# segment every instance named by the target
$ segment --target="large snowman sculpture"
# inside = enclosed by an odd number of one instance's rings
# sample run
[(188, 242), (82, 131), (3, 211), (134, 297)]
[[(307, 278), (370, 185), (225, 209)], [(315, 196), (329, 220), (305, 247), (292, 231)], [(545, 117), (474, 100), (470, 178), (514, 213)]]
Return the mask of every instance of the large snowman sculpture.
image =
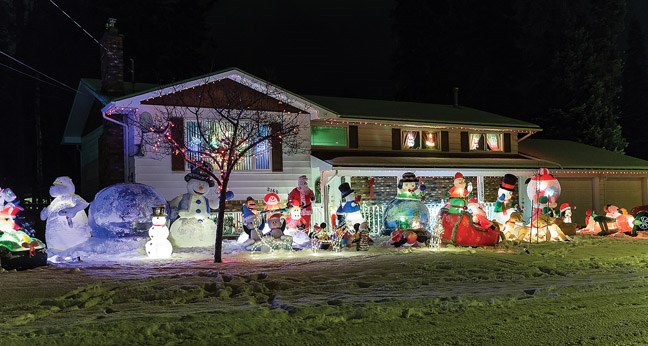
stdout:
[(84, 210), (89, 204), (81, 197), (75, 194), (75, 187), (71, 179), (66, 176), (55, 178), (55, 180), (49, 190), (50, 195), (55, 198), (50, 205), (42, 210), (40, 214), (41, 220), (46, 221), (46, 228), (45, 237), (48, 248), (52, 251), (63, 251), (85, 242), (91, 237), (91, 231), (88, 225), (88, 219)]
[(148, 234), (151, 239), (145, 246), (146, 252), (149, 257), (153, 259), (158, 259), (169, 258), (173, 251), (172, 246), (168, 239), (169, 234), (169, 230), (166, 223), (167, 221), (166, 216), (165, 205), (153, 207), (152, 221), (152, 225), (148, 232)]
[(185, 248), (196, 247), (205, 247), (212, 246), (216, 239), (216, 224), (209, 218), (210, 214), (209, 200), (206, 196), (209, 191), (215, 184), (208, 173), (200, 168), (192, 169), (184, 178), (187, 183), (187, 193), (178, 196), (171, 201), (170, 205), (173, 214), (177, 214), (177, 219), (171, 224), (170, 233), (170, 240), (175, 247)]

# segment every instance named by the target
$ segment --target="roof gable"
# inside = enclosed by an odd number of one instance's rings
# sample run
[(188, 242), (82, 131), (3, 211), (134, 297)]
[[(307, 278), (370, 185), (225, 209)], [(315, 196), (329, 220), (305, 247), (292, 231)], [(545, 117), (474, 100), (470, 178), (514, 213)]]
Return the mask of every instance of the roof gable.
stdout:
[(141, 104), (206, 108), (234, 109), (238, 106), (245, 105), (247, 109), (258, 111), (267, 111), (297, 113), (306, 113), (305, 111), (283, 102), (240, 83), (228, 78), (224, 78), (199, 85), (189, 89), (182, 89), (169, 93), (143, 100)]
[[(307, 113), (311, 113), (312, 118), (318, 118), (318, 112), (310, 107), (310, 102), (302, 97), (236, 68), (230, 68), (216, 72), (157, 87), (143, 92), (128, 95), (115, 99), (103, 109), (107, 112), (110, 108), (131, 107), (137, 104), (162, 104), (162, 101), (170, 102), (176, 105), (190, 106), (188, 102), (194, 105), (202, 104), (204, 106), (210, 104), (216, 106), (227, 106), (227, 102), (221, 96), (207, 102), (200, 102), (197, 98), (201, 91), (205, 92), (213, 88), (224, 88), (224, 84), (237, 87), (229, 81), (240, 84), (241, 95), (253, 96), (257, 97), (261, 94), (268, 96), (257, 104), (257, 108), (264, 108), (261, 106), (268, 106), (274, 110)], [(237, 100), (237, 104), (246, 104)], [(224, 82), (219, 84), (218, 81)]]

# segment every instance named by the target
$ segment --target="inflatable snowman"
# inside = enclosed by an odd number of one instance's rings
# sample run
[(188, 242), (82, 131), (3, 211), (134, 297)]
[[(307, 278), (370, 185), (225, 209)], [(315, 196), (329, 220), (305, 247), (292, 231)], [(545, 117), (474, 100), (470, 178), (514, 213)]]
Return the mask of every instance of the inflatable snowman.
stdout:
[(215, 184), (210, 175), (201, 168), (197, 168), (188, 173), (184, 178), (187, 183), (187, 193), (178, 196), (171, 201), (170, 204), (173, 214), (177, 214), (177, 219), (171, 224), (170, 233), (170, 240), (175, 247), (185, 248), (196, 247), (204, 247), (213, 246), (216, 239), (216, 224), (209, 218), (211, 209), (210, 211), (209, 201), (206, 195)]
[(502, 226), (506, 224), (510, 217), (512, 212), (518, 211), (512, 206), (512, 198), (515, 187), (517, 183), (518, 179), (515, 175), (509, 174), (505, 174), (498, 189), (498, 198), (495, 203), (494, 210), (494, 217), (497, 222)]
[(40, 214), (41, 220), (46, 221), (46, 229), (45, 236), (47, 245), (50, 250), (57, 251), (64, 251), (70, 248), (85, 242), (91, 237), (91, 231), (88, 225), (88, 219), (84, 210), (89, 204), (81, 197), (75, 194), (75, 187), (70, 178), (66, 176), (62, 176), (55, 179), (49, 191), (50, 194), (54, 199), (49, 206), (43, 209)]
[(173, 249), (169, 240), (167, 239), (169, 235), (169, 230), (166, 224), (167, 220), (166, 218), (165, 205), (153, 207), (152, 221), (152, 225), (148, 232), (148, 234), (151, 239), (145, 246), (146, 252), (149, 257), (155, 259), (169, 258), (171, 256)]

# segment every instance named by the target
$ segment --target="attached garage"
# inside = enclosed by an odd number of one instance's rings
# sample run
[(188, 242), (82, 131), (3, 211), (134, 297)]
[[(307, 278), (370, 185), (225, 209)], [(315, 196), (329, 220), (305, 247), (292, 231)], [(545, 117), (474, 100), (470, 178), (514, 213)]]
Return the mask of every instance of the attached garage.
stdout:
[(604, 186), (601, 198), (601, 203), (604, 205), (611, 204), (625, 208), (630, 211), (633, 207), (643, 205), (642, 196), (642, 178), (609, 178), (604, 180), (602, 185)]
[[(572, 209), (573, 217), (572, 215), (573, 222), (583, 225), (585, 221), (585, 211), (595, 209), (594, 205), (593, 190), (593, 178), (581, 178), (561, 177), (557, 177), (561, 185), (561, 195), (559, 199), (558, 206), (563, 203), (567, 203), (576, 209)], [(602, 212), (597, 210), (598, 213)]]

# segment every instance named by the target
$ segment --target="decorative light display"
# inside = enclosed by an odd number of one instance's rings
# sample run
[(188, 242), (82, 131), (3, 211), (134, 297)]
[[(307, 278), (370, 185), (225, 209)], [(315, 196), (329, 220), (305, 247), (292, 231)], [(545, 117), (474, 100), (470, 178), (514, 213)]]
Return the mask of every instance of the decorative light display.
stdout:
[(546, 205), (554, 209), (561, 192), (561, 186), (557, 179), (545, 168), (540, 168), (536, 174), (530, 178), (527, 187), (527, 194), (532, 203), (533, 209), (532, 216), (532, 220), (535, 220), (542, 212), (545, 203), (540, 203), (544, 201), (544, 197), (546, 197)]
[(429, 218), (429, 211), (422, 200), (423, 193), (421, 190), (422, 187), (419, 180), (413, 172), (405, 172), (402, 176), (397, 185), (398, 191), (396, 197), (389, 204), (385, 210), (383, 222), (383, 235), (390, 235), (391, 232), (398, 229), (402, 230), (413, 229), (427, 229)]
[(152, 225), (149, 229), (148, 234), (151, 240), (146, 243), (145, 248), (148, 256), (153, 259), (162, 259), (171, 257), (173, 250), (172, 245), (168, 239), (169, 234), (169, 230), (167, 226), (167, 216), (164, 205), (153, 207), (152, 221)]
[(16, 215), (23, 209), (17, 205), (13, 203), (16, 199), (11, 189), (0, 189), (0, 250), (0, 266), (5, 269), (25, 269), (45, 265), (47, 264), (47, 253), (45, 245), (39, 240), (30, 236), (21, 229), (15, 222)]

